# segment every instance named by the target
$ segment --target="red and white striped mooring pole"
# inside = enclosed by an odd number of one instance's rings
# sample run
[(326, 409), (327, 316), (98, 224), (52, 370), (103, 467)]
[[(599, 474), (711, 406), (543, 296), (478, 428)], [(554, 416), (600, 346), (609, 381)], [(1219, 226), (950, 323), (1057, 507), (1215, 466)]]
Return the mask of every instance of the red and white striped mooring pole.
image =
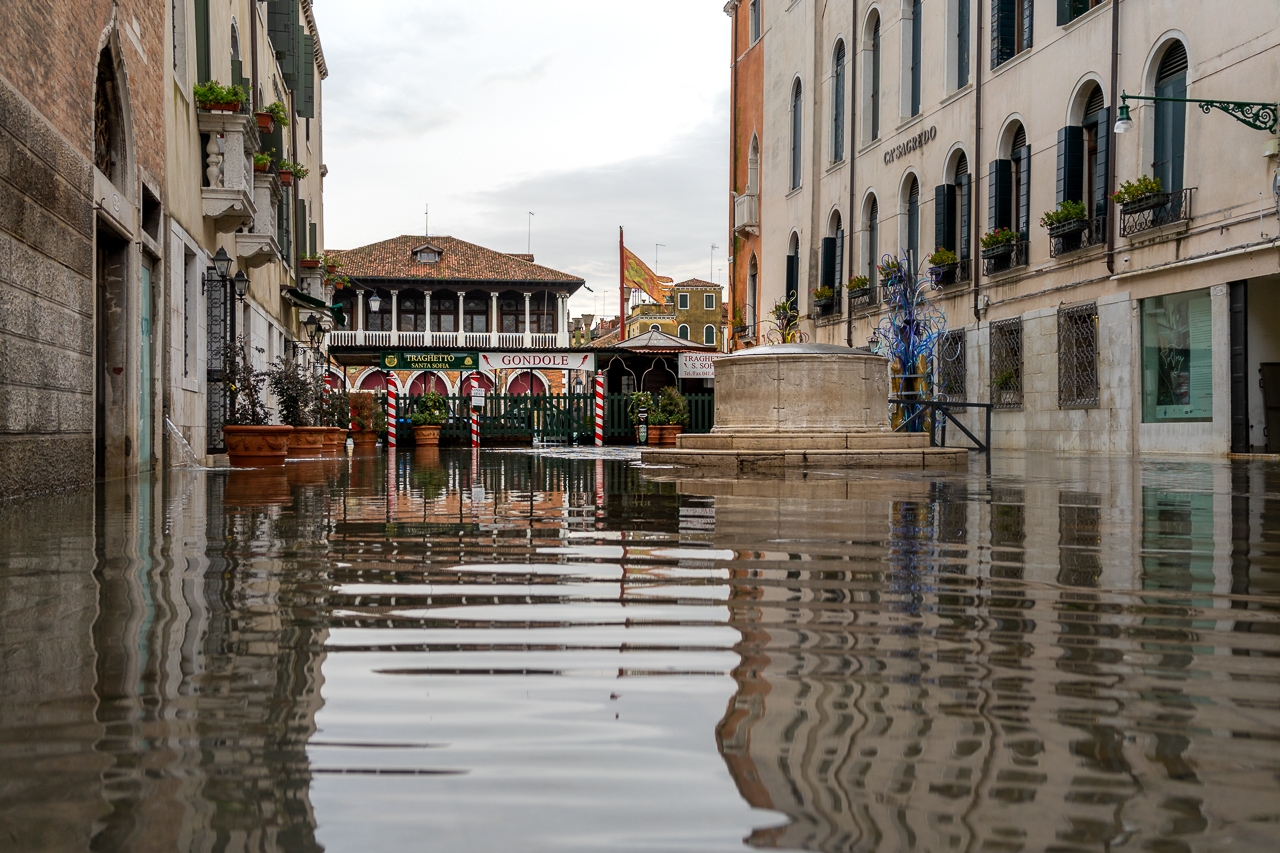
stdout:
[(471, 408), (471, 448), (478, 449), (480, 445), (479, 438), (479, 411), (476, 403), (478, 398), (473, 396)]
[(388, 428), (387, 439), (388, 449), (394, 451), (396, 447), (397, 391), (397, 382), (394, 372), (387, 371), (387, 383), (388, 395), (387, 402)]
[(604, 435), (604, 375), (598, 372), (595, 376), (595, 386), (594, 390), (595, 396), (595, 446), (602, 447)]

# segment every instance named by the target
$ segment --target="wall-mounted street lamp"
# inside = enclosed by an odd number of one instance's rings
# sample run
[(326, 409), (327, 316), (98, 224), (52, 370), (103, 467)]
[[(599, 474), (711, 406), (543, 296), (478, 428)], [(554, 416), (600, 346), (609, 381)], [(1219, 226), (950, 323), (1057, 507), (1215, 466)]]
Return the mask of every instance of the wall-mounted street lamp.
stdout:
[(380, 297), (377, 295), (376, 291), (372, 291), (368, 301), (369, 309), (372, 313), (378, 313), (381, 301)]
[(1134, 129), (1127, 100), (1176, 102), (1197, 104), (1204, 114), (1209, 114), (1212, 109), (1217, 109), (1226, 113), (1245, 125), (1260, 130), (1277, 133), (1277, 116), (1278, 112), (1277, 103), (1248, 102), (1178, 98), (1155, 96), (1128, 95), (1122, 92), (1122, 101), (1114, 128), (1115, 133), (1122, 134)]
[(235, 275), (233, 281), (238, 301), (243, 302), (246, 298), (250, 282), (243, 270), (239, 270)]
[(229, 274), (231, 263), (231, 258), (226, 251), (225, 247), (220, 247), (212, 259), (213, 264), (219, 277), (225, 280)]
[(302, 323), (313, 348), (317, 348), (320, 339), (323, 332), (320, 321), (314, 313), (311, 313)]

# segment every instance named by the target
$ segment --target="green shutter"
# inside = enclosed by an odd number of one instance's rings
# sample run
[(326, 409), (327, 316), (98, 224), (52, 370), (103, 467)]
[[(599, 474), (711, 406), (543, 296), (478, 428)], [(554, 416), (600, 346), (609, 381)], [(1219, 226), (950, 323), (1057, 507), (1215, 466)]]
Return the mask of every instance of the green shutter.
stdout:
[(314, 51), (314, 37), (309, 34), (305, 34), (303, 40), (303, 49), (298, 58), (298, 63), (300, 75), (299, 97), (295, 97), (295, 109), (299, 117), (315, 119), (315, 84)]
[(197, 68), (197, 78), (199, 82), (206, 82), (211, 80), (210, 37), (210, 29), (209, 6), (208, 0), (195, 0), (194, 4)]
[(305, 198), (299, 198), (297, 203), (296, 220), (297, 225), (295, 231), (299, 236), (297, 252), (299, 256), (307, 254), (308, 250), (306, 241), (307, 231), (307, 207)]
[(318, 229), (317, 223), (313, 222), (309, 222), (309, 244), (310, 246), (309, 253), (313, 255), (318, 254), (317, 227)]
[(252, 100), (254, 94), (251, 90), (251, 83), (243, 74), (243, 61), (239, 59), (230, 59), (231, 71), (231, 76), (230, 85), (238, 85), (242, 87)]
[(289, 53), (290, 47), (297, 21), (297, 0), (269, 0), (268, 9), (268, 30), (270, 39), (278, 58)]

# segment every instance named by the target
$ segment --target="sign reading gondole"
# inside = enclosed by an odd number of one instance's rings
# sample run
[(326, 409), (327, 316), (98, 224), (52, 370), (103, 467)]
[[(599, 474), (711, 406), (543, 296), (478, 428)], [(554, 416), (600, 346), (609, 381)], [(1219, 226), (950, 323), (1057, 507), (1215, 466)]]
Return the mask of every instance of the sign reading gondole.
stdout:
[(481, 370), (577, 370), (594, 372), (596, 368), (595, 353), (581, 353), (575, 352), (561, 353), (512, 352), (510, 353), (479, 353)]
[(382, 369), (389, 370), (475, 371), (479, 362), (479, 355), (474, 352), (383, 352), (381, 361)]
[(714, 370), (713, 363), (715, 359), (722, 357), (724, 353), (681, 352), (677, 370), (677, 379), (714, 378)]

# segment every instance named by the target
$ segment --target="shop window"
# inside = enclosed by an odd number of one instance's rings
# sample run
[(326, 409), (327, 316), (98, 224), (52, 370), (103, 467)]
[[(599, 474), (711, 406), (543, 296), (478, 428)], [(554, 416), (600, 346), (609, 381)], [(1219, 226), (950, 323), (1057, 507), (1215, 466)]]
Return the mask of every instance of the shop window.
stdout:
[(1058, 313), (1058, 404), (1060, 408), (1097, 406), (1098, 402), (1097, 347), (1098, 316), (1096, 302), (1086, 305), (1060, 309)]
[(996, 409), (1020, 409), (1022, 405), (1023, 388), (1022, 381), (1022, 322), (1020, 317), (1007, 320), (992, 322), (990, 326), (990, 373), (991, 401)]
[(1145, 299), (1141, 301), (1142, 347), (1143, 420), (1148, 423), (1212, 421), (1213, 412), (1211, 303), (1208, 289)]

